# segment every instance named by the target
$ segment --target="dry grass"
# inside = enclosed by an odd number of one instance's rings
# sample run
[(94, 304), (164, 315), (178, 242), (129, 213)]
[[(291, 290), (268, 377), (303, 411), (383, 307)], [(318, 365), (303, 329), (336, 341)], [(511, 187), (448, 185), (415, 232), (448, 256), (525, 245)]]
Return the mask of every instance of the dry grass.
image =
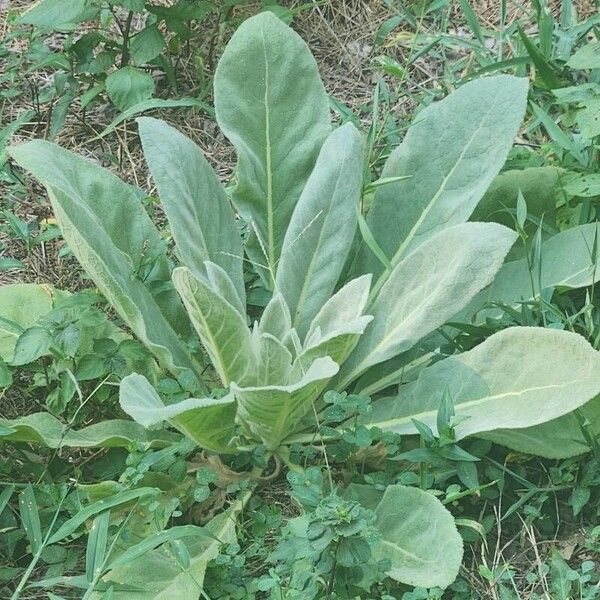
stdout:
[[(293, 24), (308, 43), (316, 58), (328, 91), (357, 114), (372, 101), (374, 85), (381, 73), (373, 68), (373, 58), (382, 51), (372, 46), (378, 28), (396, 12), (382, 0), (330, 0), (322, 5), (298, 15)], [(141, 154), (134, 121), (127, 121), (103, 139), (95, 138), (115, 117), (115, 110), (106, 102), (84, 112), (75, 100), (65, 124), (56, 139), (57, 143), (109, 167), (125, 180), (153, 193), (154, 189)], [(25, 246), (12, 236), (0, 233), (0, 241), (5, 247), (3, 254), (27, 263), (27, 270), (0, 272), (0, 284), (19, 280), (50, 283), (72, 289), (81, 285), (75, 261), (58, 257), (61, 241), (35, 245), (29, 255)], [(197, 142), (221, 177), (226, 179), (231, 173), (235, 158), (232, 150), (211, 119), (199, 109), (157, 111), (158, 115), (177, 127)], [(4, 101), (0, 108), (1, 120), (7, 124), (32, 107), (40, 110), (39, 116), (20, 130), (13, 138), (14, 143), (37, 137), (47, 138), (53, 109), (51, 105), (37, 105), (36, 98), (42, 88), (51, 83), (51, 70), (28, 75), (23, 86), (23, 94), (14, 100)], [(398, 90), (396, 103), (391, 107), (396, 117), (410, 114), (414, 106), (414, 98), (423, 92), (443, 87), (443, 61), (429, 56), (415, 61), (402, 81), (391, 81), (391, 85)], [(200, 76), (194, 64), (195, 52), (219, 54), (226, 40), (217, 33), (213, 22), (201, 26), (188, 52), (182, 53), (177, 67), (181, 95), (197, 95), (201, 83), (211, 78), (210, 70)], [(0, 185), (0, 199), (25, 221), (34, 224), (52, 216), (42, 188), (26, 178), (26, 194), (17, 196), (12, 187)], [(413, 37), (409, 27), (401, 26), (393, 42), (385, 47), (385, 53), (405, 65), (413, 52)], [(472, 3), (483, 25), (492, 28), (497, 25), (498, 0), (476, 0)], [(452, 6), (452, 21), (457, 23), (457, 31), (464, 33), (463, 18), (457, 1)], [(0, 35), (9, 32), (10, 27), (5, 18), (7, 11), (0, 11)], [(10, 8), (25, 9), (33, 3), (26, 0), (11, 0)], [(523, 11), (509, 1), (511, 19), (523, 17)], [(49, 43), (58, 50), (66, 37), (58, 33)], [(581, 0), (580, 13), (592, 11), (592, 0)], [(233, 17), (238, 20), (258, 7), (249, 5)], [(168, 95), (165, 82), (159, 83), (159, 94)], [(15, 42), (14, 51), (24, 51), (23, 42)], [(423, 21), (421, 33), (427, 33), (427, 23)], [(367, 126), (369, 111), (363, 111)], [(298, 5), (300, 1), (291, 1), (289, 6)], [(214, 64), (216, 56), (206, 62)]]

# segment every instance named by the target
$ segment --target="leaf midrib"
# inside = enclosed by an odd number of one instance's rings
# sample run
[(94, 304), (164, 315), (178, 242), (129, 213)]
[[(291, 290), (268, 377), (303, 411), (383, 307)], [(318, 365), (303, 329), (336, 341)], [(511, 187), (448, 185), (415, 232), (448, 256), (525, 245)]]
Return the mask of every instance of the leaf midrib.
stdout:
[(270, 122), (269, 87), (269, 69), (268, 56), (264, 28), (261, 27), (261, 33), (263, 48), (265, 71), (265, 87), (263, 100), (265, 109), (265, 156), (267, 183), (266, 197), (267, 203), (267, 233), (268, 237), (267, 246), (267, 258), (271, 281), (271, 285), (274, 286), (275, 247), (274, 230), (273, 199), (272, 152)]
[[(443, 180), (431, 200), (422, 212), (419, 218), (411, 230), (394, 255), (391, 261), (392, 268), (398, 264), (408, 246), (412, 242), (415, 237), (417, 232), (445, 190), (449, 180), (454, 174), (463, 160), (465, 155), (470, 148), (475, 138), (480, 132), (484, 123), (492, 112), (495, 105), (491, 104), (490, 107), (469, 139), (455, 163)], [(370, 296), (372, 302), (385, 282), (389, 277), (389, 273), (386, 269), (381, 275), (372, 290)]]
[[(513, 391), (484, 396), (470, 401), (460, 402), (456, 402), (456, 409), (461, 411), (465, 408), (475, 407), (483, 404), (505, 398), (515, 398), (530, 393), (553, 389), (566, 389), (573, 385), (580, 384), (582, 380), (572, 380), (556, 384), (551, 384), (540, 386), (534, 386), (517, 391)], [(425, 418), (437, 414), (438, 408), (402, 417), (398, 417), (382, 421), (372, 421), (371, 424), (376, 423), (378, 427), (384, 428), (396, 425), (401, 425), (416, 420), (422, 421)]]
[(323, 211), (323, 220), (316, 245), (310, 261), (306, 276), (303, 283), (294, 315), (294, 319), (293, 326), (298, 330), (298, 322), (301, 316), (301, 310), (307, 293), (309, 288), (309, 282), (311, 282), (314, 271), (315, 262), (320, 253), (320, 249), (325, 238), (324, 234), (328, 218), (331, 214), (331, 210), (334, 205), (334, 199), (338, 191), (342, 174), (348, 158), (346, 154), (341, 162), (333, 191), (330, 197), (330, 201), (328, 205), (328, 212)]

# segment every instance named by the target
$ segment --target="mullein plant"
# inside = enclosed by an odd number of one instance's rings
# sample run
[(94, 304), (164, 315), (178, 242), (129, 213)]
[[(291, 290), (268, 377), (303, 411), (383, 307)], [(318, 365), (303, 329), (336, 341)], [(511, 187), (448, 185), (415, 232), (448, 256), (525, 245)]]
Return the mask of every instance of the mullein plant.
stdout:
[[(193, 141), (159, 119), (138, 118), (142, 146), (170, 227), (179, 264), (173, 269), (162, 238), (142, 206), (137, 192), (105, 169), (48, 142), (36, 140), (9, 149), (13, 159), (46, 186), (55, 215), (71, 251), (134, 334), (150, 349), (162, 367), (199, 393), (175, 403), (166, 403), (143, 375), (132, 373), (121, 382), (120, 401), (123, 410), (145, 428), (157, 428), (165, 421), (208, 451), (229, 455), (262, 443), (271, 454), (286, 455), (286, 443), (316, 438), (305, 417), (317, 416), (324, 390), (380, 389), (391, 371), (412, 366), (413, 377), (395, 395), (376, 400), (365, 425), (403, 434), (416, 434), (415, 419), (436, 431), (436, 416), (443, 396), (452, 398), (455, 439), (498, 432), (528, 429), (570, 413), (600, 393), (600, 356), (580, 335), (556, 330), (515, 326), (495, 334), (472, 350), (432, 363), (412, 362), (414, 348), (463, 309), (493, 280), (518, 235), (502, 224), (467, 221), (503, 165), (524, 116), (528, 87), (526, 79), (503, 75), (474, 80), (420, 111), (400, 146), (389, 156), (366, 219), (362, 214), (364, 151), (361, 133), (350, 123), (332, 126), (328, 98), (312, 55), (300, 36), (267, 11), (244, 22), (229, 41), (215, 73), (214, 92), (217, 122), (238, 153), (232, 192), (230, 196)], [(391, 485), (374, 508), (384, 537), (381, 553), (392, 561), (391, 576), (410, 584), (446, 587), (457, 575), (463, 548), (450, 514), (435, 497), (421, 490)], [(244, 261), (272, 296), (258, 320), (248, 325)], [(119, 420), (94, 442), (102, 446), (119, 444)], [(14, 421), (12, 439), (31, 439), (33, 424)], [(444, 544), (431, 538), (438, 526), (446, 532)], [(424, 558), (437, 545), (437, 568)], [(250, 233), (242, 239), (236, 213)]]

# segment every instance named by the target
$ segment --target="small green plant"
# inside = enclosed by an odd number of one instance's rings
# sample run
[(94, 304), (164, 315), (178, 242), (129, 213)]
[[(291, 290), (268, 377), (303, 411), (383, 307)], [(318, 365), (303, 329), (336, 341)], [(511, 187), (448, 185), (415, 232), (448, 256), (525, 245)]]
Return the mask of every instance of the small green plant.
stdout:
[(29, 284), (11, 284), (0, 288), (0, 371), (5, 374), (0, 383), (2, 388), (12, 385), (11, 394), (39, 396), (52, 415), (78, 416), (76, 425), (84, 420), (88, 410), (81, 411), (93, 395), (93, 405), (109, 404), (115, 399), (111, 387), (102, 384), (109, 380), (123, 377), (133, 370), (142, 370), (153, 380), (158, 372), (154, 360), (145, 347), (109, 321), (105, 313), (94, 305), (103, 300), (101, 296), (88, 292), (72, 294), (45, 285)]
[[(332, 129), (328, 99), (314, 61), (302, 39), (269, 12), (247, 20), (231, 38), (214, 76), (217, 123), (237, 149), (238, 160), (231, 200), (249, 232), (243, 239), (226, 191), (194, 143), (161, 120), (139, 118), (141, 142), (165, 211), (181, 265), (172, 270), (165, 242), (142, 207), (135, 191), (105, 170), (48, 142), (34, 141), (8, 150), (13, 159), (45, 185), (68, 246), (124, 321), (191, 397), (165, 402), (147, 378), (136, 372), (122, 379), (120, 405), (136, 422), (153, 431), (165, 420), (205, 450), (234, 455), (261, 447), (279, 460), (287, 461), (291, 444), (326, 440), (319, 426), (323, 391), (389, 387), (390, 376), (402, 370), (414, 373), (395, 396), (376, 399), (369, 414), (359, 414), (356, 422), (367, 429), (411, 435), (427, 431), (433, 452), (460, 451), (452, 444), (468, 436), (490, 436), (511, 447), (511, 431), (536, 426), (571, 413), (600, 392), (600, 356), (581, 336), (564, 331), (519, 326), (500, 331), (475, 348), (428, 365), (412, 353), (419, 343), (466, 307), (493, 279), (518, 235), (499, 223), (466, 222), (503, 164), (525, 112), (527, 81), (501, 75), (468, 83), (442, 101), (423, 110), (387, 162), (380, 180), (367, 186), (375, 194), (366, 218), (362, 211), (363, 142), (358, 130), (349, 123)], [(411, 585), (447, 587), (457, 575), (463, 545), (450, 514), (431, 493), (393, 484), (382, 490), (352, 486), (347, 499), (329, 498), (317, 520), (322, 527), (332, 510), (371, 511), (382, 541), (373, 557), (389, 561), (388, 576)], [(244, 256), (270, 298), (260, 318), (248, 328)], [(4, 420), (9, 440), (44, 439), (43, 425)], [(87, 444), (118, 445), (123, 425), (114, 422), (110, 428), (86, 433)], [(328, 524), (334, 551), (348, 544), (336, 524)], [(332, 440), (344, 434), (345, 422), (326, 434)], [(355, 542), (365, 557), (366, 545)]]
[[(117, 109), (124, 111), (147, 101), (154, 95), (155, 81), (149, 69), (159, 69), (163, 71), (173, 91), (177, 91), (176, 69), (183, 44), (189, 42), (193, 24), (204, 21), (217, 11), (217, 6), (210, 2), (192, 2), (181, 0), (170, 6), (163, 6), (142, 0), (120, 0), (80, 2), (45, 0), (36, 4), (12, 19), (13, 32), (4, 40), (9, 67), (5, 76), (7, 88), (2, 95), (10, 97), (20, 94), (21, 78), (45, 69), (54, 70), (54, 84), (36, 94), (36, 108), (50, 100), (55, 102), (49, 133), (53, 138), (66, 116), (71, 102), (78, 96), (83, 109), (104, 92)], [(44, 42), (57, 31), (67, 33), (67, 39), (59, 51), (50, 50)], [(16, 40), (26, 41), (29, 47), (26, 52), (18, 54), (11, 52), (10, 42)], [(87, 26), (83, 35), (76, 35), (83, 24)]]

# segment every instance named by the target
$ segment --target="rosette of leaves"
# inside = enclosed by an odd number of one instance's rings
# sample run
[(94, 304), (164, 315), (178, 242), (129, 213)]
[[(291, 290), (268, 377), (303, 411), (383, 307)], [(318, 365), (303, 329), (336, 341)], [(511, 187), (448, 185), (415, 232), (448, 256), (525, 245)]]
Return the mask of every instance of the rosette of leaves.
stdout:
[[(312, 56), (302, 39), (272, 14), (264, 13), (243, 22), (224, 51), (215, 75), (215, 102), (218, 125), (237, 150), (235, 184), (230, 197), (196, 144), (161, 120), (139, 119), (141, 142), (167, 217), (180, 265), (172, 269), (162, 237), (142, 207), (136, 191), (102, 168), (52, 144), (37, 140), (11, 149), (11, 157), (46, 186), (57, 219), (69, 247), (127, 325), (169, 371), (182, 380), (194, 380), (198, 396), (167, 405), (144, 377), (132, 373), (122, 381), (120, 395), (122, 409), (147, 428), (166, 421), (207, 450), (229, 454), (258, 443), (274, 453), (307, 428), (302, 419), (319, 411), (318, 397), (327, 389), (346, 390), (363, 378), (384, 379), (390, 361), (406, 362), (412, 348), (468, 305), (494, 278), (516, 238), (515, 232), (498, 223), (467, 222), (503, 164), (525, 113), (527, 80), (501, 75), (469, 82), (445, 99), (421, 110), (398, 149), (389, 157), (366, 219), (361, 215), (364, 163), (362, 136), (351, 123), (332, 127), (328, 98)], [(515, 327), (497, 334), (470, 351), (422, 368), (417, 379), (401, 387), (400, 395), (375, 402), (369, 425), (401, 433), (416, 434), (413, 418), (435, 428), (437, 409), (445, 392), (454, 400), (457, 438), (494, 431), (532, 427), (574, 411), (600, 392), (600, 356), (581, 336), (562, 331)], [(403, 517), (387, 507), (387, 501), (416, 506), (409, 530), (431, 529), (438, 516), (427, 508), (433, 501), (442, 520), (448, 513), (432, 496), (411, 494), (401, 487), (384, 496), (380, 512)], [(260, 319), (248, 326), (243, 260), (253, 268), (272, 295)], [(452, 568), (430, 585), (447, 585), (456, 573), (461, 545), (453, 542)], [(8, 422), (14, 439), (29, 439), (17, 422)], [(402, 581), (418, 581), (393, 565), (390, 573)], [(236, 213), (251, 232), (245, 241), (240, 237)], [(209, 393), (215, 379), (224, 394)], [(409, 567), (427, 572), (427, 561)], [(207, 379), (206, 358), (213, 367)], [(392, 562), (404, 552), (393, 550)], [(206, 354), (198, 353), (198, 338)]]

